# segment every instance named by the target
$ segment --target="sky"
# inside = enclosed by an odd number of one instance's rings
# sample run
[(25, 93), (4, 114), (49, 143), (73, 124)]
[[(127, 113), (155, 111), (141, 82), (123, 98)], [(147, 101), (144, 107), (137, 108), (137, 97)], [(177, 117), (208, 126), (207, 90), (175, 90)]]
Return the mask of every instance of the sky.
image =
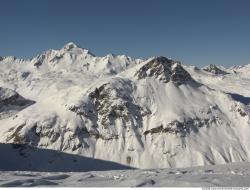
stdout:
[(182, 61), (184, 64), (202, 67), (209, 64), (217, 64), (227, 66), (250, 64), (250, 0), (1, 0), (0, 9), (0, 56), (14, 56), (22, 58), (30, 58), (49, 49), (59, 49), (65, 44), (72, 41), (82, 47), (88, 49), (98, 56), (103, 56), (109, 53), (118, 54), (125, 54), (137, 58), (144, 58), (161, 55)]

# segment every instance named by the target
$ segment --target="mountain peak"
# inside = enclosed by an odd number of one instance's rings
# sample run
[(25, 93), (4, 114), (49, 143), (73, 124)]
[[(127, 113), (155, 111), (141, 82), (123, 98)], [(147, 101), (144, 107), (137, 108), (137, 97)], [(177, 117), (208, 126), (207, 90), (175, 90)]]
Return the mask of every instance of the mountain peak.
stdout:
[(73, 52), (75, 54), (83, 54), (81, 53), (85, 54), (88, 54), (94, 57), (95, 57), (95, 55), (87, 49), (83, 48), (82, 48), (74, 43), (72, 42), (68, 42), (70, 43), (65, 44), (61, 50), (61, 51), (66, 52), (64, 51), (69, 52)]
[(170, 81), (170, 80), (174, 82), (175, 84), (179, 85), (184, 83), (189, 80), (193, 80), (189, 73), (182, 67), (180, 63), (168, 58), (161, 56), (154, 58), (141, 67), (136, 73), (135, 75), (138, 76), (139, 81), (141, 78), (152, 77), (158, 78), (161, 82), (162, 81), (166, 83)]
[(63, 49), (70, 50), (74, 48), (79, 48), (75, 43), (71, 42), (68, 43), (63, 46)]
[(204, 71), (209, 72), (215, 74), (228, 74), (228, 73), (224, 71), (217, 66), (215, 65), (211, 64), (203, 68)]

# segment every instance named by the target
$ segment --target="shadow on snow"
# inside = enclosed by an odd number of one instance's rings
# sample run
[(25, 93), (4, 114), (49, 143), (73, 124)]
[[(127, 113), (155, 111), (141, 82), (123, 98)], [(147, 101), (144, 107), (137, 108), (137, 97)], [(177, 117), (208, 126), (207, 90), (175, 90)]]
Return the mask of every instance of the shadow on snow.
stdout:
[(32, 171), (55, 172), (76, 172), (97, 171), (116, 170), (133, 169), (133, 168), (123, 165), (109, 161), (107, 161), (91, 158), (86, 157), (78, 155), (70, 154), (53, 150), (36, 148), (28, 145), (12, 144), (6, 144), (0, 143), (0, 150), (1, 154), (0, 159), (0, 171)]

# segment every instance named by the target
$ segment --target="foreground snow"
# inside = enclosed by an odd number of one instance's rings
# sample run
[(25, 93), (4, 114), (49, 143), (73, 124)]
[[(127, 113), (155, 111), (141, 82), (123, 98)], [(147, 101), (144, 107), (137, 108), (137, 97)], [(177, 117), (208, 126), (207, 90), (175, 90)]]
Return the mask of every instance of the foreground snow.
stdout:
[(192, 186), (190, 187), (219, 186), (250, 186), (250, 163), (234, 163), (232, 164), (197, 167), (174, 169), (164, 169), (142, 170), (125, 170), (78, 172), (33, 172), (17, 171), (7, 172), (9, 171), (0, 172), (0, 186), (5, 187), (11, 187), (16, 186), (20, 187), (35, 186), (59, 186), (82, 187), (142, 187), (146, 186), (161, 187), (185, 187)]

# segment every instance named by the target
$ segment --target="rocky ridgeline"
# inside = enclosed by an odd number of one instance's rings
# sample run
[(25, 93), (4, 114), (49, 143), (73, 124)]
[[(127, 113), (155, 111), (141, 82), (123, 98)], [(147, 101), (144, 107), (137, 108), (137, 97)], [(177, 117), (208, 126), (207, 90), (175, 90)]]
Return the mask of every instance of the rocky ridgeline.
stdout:
[(209, 72), (215, 74), (220, 74), (225, 75), (223, 74), (228, 74), (228, 73), (218, 68), (216, 65), (211, 64), (202, 69), (207, 72)]
[(186, 83), (187, 81), (191, 81), (193, 80), (190, 74), (182, 67), (180, 63), (177, 62), (162, 56), (161, 57), (157, 57), (150, 61), (144, 65), (136, 72), (135, 76), (137, 76), (139, 80), (148, 77), (152, 77), (156, 78), (165, 83), (167, 83), (171, 80), (174, 84), (179, 85)]

